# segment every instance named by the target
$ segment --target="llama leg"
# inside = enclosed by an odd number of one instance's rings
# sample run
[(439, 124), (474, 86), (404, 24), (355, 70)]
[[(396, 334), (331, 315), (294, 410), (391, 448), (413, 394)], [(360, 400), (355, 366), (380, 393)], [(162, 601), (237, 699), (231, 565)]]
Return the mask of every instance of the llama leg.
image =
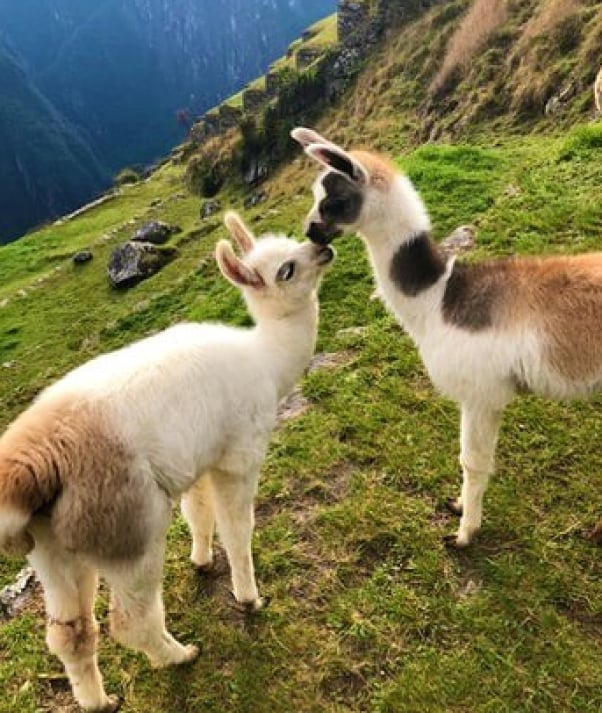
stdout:
[(234, 598), (251, 611), (261, 609), (265, 602), (259, 597), (256, 584), (252, 556), (251, 543), (254, 524), (254, 512), (253, 507), (257, 478), (220, 472), (212, 474), (218, 531), (230, 563)]
[(198, 657), (198, 648), (193, 645), (184, 646), (169, 634), (166, 628), (161, 584), (164, 558), (164, 542), (153, 547), (138, 560), (105, 567), (102, 572), (111, 586), (111, 598), (110, 627), (112, 636), (122, 644), (145, 653), (153, 666), (158, 667), (189, 662)]
[(118, 710), (119, 704), (118, 696), (106, 696), (97, 662), (96, 646), (98, 635), (98, 627), (93, 614), (93, 608), (97, 587), (97, 574), (95, 569), (60, 550), (54, 542), (42, 542), (38, 541), (36, 547), (29, 558), (43, 586), (48, 621), (46, 639), (49, 650), (61, 659), (72, 687), (74, 697), (84, 710), (107, 713)]
[(192, 549), (190, 559), (199, 570), (210, 570), (213, 564), (213, 548), (214, 520), (215, 522), (212, 487), (209, 476), (205, 473), (192, 488), (183, 495), (181, 503), (181, 508), (183, 515), (189, 526), (192, 536)]
[(502, 412), (484, 408), (474, 409), (464, 405), (462, 409), (461, 424), (461, 452), (460, 459), (463, 470), (463, 483), (461, 497), (454, 505), (461, 514), (460, 526), (457, 535), (445, 538), (448, 544), (458, 547), (465, 547), (470, 543), (474, 534), (480, 529), (482, 518), (482, 505), (489, 478), (493, 471), (495, 451)]

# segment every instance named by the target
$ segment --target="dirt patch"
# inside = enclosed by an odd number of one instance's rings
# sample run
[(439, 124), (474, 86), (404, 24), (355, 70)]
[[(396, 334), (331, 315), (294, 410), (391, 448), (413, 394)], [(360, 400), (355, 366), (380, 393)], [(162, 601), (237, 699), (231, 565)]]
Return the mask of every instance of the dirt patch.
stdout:
[(572, 600), (557, 605), (557, 609), (560, 614), (578, 625), (588, 634), (598, 639), (602, 636), (602, 613), (591, 611), (588, 602), (581, 600)]

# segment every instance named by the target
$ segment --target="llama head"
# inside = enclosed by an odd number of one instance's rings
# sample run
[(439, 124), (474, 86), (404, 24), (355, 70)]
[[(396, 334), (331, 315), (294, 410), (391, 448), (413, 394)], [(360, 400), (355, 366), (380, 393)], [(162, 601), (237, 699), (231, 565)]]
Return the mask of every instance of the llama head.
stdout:
[(315, 301), (317, 289), (324, 270), (334, 259), (335, 253), (331, 247), (306, 242), (301, 244), (290, 238), (268, 234), (257, 239), (236, 213), (231, 211), (225, 215), (225, 223), (234, 242), (239, 247), (240, 257), (236, 255), (230, 241), (222, 240), (217, 244), (216, 259), (223, 275), (242, 291), (252, 316), (257, 320), (263, 317), (283, 317), (298, 311)]
[(368, 151), (346, 151), (311, 129), (298, 127), (291, 132), (292, 137), (304, 147), (306, 153), (326, 168), (313, 183), (314, 204), (306, 220), (306, 235), (315, 243), (324, 245), (343, 234), (359, 232), (368, 237), (381, 235), (394, 225), (411, 233), (417, 230), (428, 230), (430, 226), (426, 210), (411, 183), (387, 158)]

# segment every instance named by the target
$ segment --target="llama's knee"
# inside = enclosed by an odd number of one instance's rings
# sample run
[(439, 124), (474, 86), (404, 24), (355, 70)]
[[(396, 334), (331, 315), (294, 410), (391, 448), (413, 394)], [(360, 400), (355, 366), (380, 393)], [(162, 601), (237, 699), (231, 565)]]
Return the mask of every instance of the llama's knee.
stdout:
[(459, 458), (460, 464), (465, 476), (473, 480), (481, 482), (484, 479), (486, 483), (494, 471), (495, 467), (495, 461), (494, 454), (483, 451), (462, 449)]
[(98, 625), (91, 619), (79, 617), (69, 621), (61, 621), (51, 618), (48, 623), (46, 640), (49, 650), (56, 655), (65, 663), (77, 662), (95, 655), (98, 637)]

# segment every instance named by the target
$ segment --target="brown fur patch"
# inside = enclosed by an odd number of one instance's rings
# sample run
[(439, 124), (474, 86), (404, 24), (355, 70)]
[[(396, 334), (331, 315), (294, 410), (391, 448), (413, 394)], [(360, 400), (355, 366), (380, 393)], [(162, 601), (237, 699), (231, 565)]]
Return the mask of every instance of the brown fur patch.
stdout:
[(143, 552), (149, 532), (145, 502), (148, 492), (148, 485), (133, 467), (133, 458), (109, 427), (100, 409), (73, 399), (55, 399), (36, 403), (16, 420), (0, 440), (0, 502), (11, 504), (38, 518), (50, 519), (52, 533), (64, 548), (106, 558), (127, 558), (137, 556)]
[(528, 305), (538, 314), (546, 336), (547, 346), (547, 359), (553, 369), (566, 378), (578, 380), (596, 378), (602, 386), (602, 253), (569, 257), (552, 258), (533, 262), (531, 270), (525, 270), (522, 277)]
[(459, 327), (475, 331), (489, 327), (514, 330), (526, 327), (540, 331), (547, 344), (546, 358), (550, 366), (561, 376), (576, 380), (597, 378), (602, 382), (602, 252), (583, 255), (566, 257), (508, 259), (467, 265), (457, 264), (449, 280), (442, 307), (445, 319)]
[(370, 185), (384, 191), (388, 189), (394, 180), (399, 171), (389, 158), (369, 151), (359, 150), (349, 151), (349, 155), (361, 164), (367, 171), (370, 177)]

